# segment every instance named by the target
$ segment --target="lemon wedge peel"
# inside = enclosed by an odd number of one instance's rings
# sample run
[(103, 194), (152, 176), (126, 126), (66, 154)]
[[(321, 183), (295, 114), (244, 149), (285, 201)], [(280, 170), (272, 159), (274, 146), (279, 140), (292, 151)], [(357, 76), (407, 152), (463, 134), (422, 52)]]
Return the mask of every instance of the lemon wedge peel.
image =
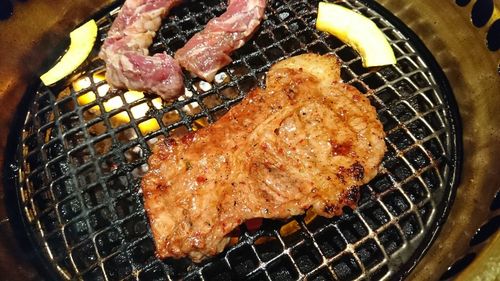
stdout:
[(340, 39), (341, 41), (355, 49), (360, 55), (362, 59), (363, 67), (370, 67), (388, 65), (396, 63), (396, 59), (392, 48), (381, 30), (377, 27), (375, 23), (368, 18), (360, 14), (342, 6), (333, 3), (319, 2), (318, 13), (316, 24), (316, 29), (329, 33)]
[(90, 20), (70, 33), (70, 45), (67, 51), (55, 66), (42, 75), (40, 78), (43, 83), (48, 86), (53, 84), (70, 74), (79, 66), (83, 63), (90, 53), (94, 45), (97, 35), (98, 28), (96, 23), (94, 20)]

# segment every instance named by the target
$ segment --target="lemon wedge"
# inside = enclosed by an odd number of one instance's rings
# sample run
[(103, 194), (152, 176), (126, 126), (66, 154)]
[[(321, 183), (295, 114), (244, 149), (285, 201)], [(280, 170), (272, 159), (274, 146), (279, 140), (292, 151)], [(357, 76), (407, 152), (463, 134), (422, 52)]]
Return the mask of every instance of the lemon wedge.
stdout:
[(40, 77), (41, 81), (46, 85), (51, 85), (65, 77), (75, 70), (80, 65), (83, 63), (90, 53), (94, 45), (97, 35), (97, 26), (95, 20), (91, 20), (70, 33), (70, 38), (71, 42), (68, 50), (59, 61), (56, 65)]
[(395, 64), (396, 60), (393, 50), (382, 32), (373, 21), (358, 13), (339, 5), (325, 2), (319, 2), (318, 13), (316, 24), (316, 29), (332, 34), (348, 45), (355, 49), (361, 56), (364, 67), (370, 67)]

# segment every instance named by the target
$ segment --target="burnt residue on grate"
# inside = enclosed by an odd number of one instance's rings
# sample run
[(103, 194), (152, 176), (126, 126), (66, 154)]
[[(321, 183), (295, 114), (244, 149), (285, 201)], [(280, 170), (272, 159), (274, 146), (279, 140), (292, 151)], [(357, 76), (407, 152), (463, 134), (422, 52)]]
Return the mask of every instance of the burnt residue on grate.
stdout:
[[(350, 0), (341, 3), (371, 18), (388, 38), (397, 58), (397, 65), (371, 69), (363, 68), (356, 52), (335, 38), (314, 30), (317, 1), (293, 0), (270, 0), (262, 26), (249, 42), (233, 54), (234, 62), (219, 72), (213, 84), (186, 76), (186, 92), (178, 101), (166, 103), (151, 95), (134, 92), (110, 90), (103, 77), (104, 65), (94, 55), (79, 71), (80, 75), (50, 88), (40, 85), (28, 110), (18, 146), (16, 163), (20, 171), (15, 179), (19, 192), (20, 209), (28, 232), (47, 265), (62, 279), (80, 278), (91, 280), (151, 280), (155, 279), (218, 280), (281, 280), (300, 279), (323, 280), (390, 279), (406, 273), (429, 243), (450, 203), (458, 170), (457, 117), (451, 94), (434, 66), (433, 60), (415, 37), (397, 20), (376, 4)], [(222, 253), (200, 264), (194, 264), (187, 260), (160, 260), (155, 257), (153, 240), (143, 206), (139, 180), (146, 170), (151, 146), (159, 136), (177, 135), (196, 130), (216, 120), (242, 99), (251, 88), (262, 83), (268, 68), (281, 59), (306, 52), (336, 54), (342, 61), (342, 78), (366, 94), (376, 108), (387, 135), (388, 150), (378, 176), (362, 188), (357, 210), (344, 208), (344, 215), (329, 220), (309, 213), (286, 221), (265, 221), (258, 231), (249, 231), (242, 227), (232, 246)], [(224, 12), (225, 0), (190, 1), (175, 9), (165, 21), (151, 47), (152, 52), (166, 51), (171, 54), (179, 48), (210, 19)], [(117, 11), (114, 9), (98, 20), (101, 43)]]

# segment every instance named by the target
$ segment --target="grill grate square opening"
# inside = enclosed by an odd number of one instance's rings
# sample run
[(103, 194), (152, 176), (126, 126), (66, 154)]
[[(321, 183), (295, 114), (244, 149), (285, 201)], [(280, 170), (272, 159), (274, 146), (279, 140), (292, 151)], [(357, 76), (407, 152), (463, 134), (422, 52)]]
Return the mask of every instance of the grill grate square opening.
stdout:
[(392, 178), (389, 174), (385, 173), (380, 173), (382, 174), (377, 175), (369, 184), (375, 192), (381, 193), (392, 188), (394, 186), (394, 182)]
[(400, 70), (405, 73), (409, 73), (414, 71), (417, 70), (417, 66), (411, 61), (407, 58), (406, 57), (398, 59), (397, 64)]
[(404, 79), (395, 83), (394, 86), (395, 90), (399, 93), (398, 94), (404, 98), (411, 96), (415, 93), (417, 89), (416, 88), (412, 83), (405, 79)]
[(337, 54), (344, 62), (348, 62), (356, 58), (357, 56), (357, 55), (354, 50), (350, 47), (348, 46), (343, 47), (345, 48), (340, 49), (337, 53)]
[(64, 138), (64, 142), (65, 148), (69, 150), (78, 146), (84, 143), (85, 141), (85, 135), (81, 129), (78, 129), (78, 130), (70, 132), (64, 135), (63, 140)]
[(382, 200), (389, 211), (391, 213), (395, 216), (399, 216), (404, 213), (404, 212), (410, 208), (410, 205), (399, 190), (395, 190), (390, 192), (386, 195), (382, 197)]
[(111, 151), (113, 144), (112, 145), (112, 140), (110, 137), (106, 137), (104, 138), (103, 138), (94, 143), (93, 144), (92, 148), (93, 148), (97, 156), (105, 155)]
[(119, 280), (124, 278), (131, 274), (132, 270), (132, 267), (127, 256), (124, 254), (120, 253), (110, 258), (104, 262), (104, 267), (107, 273), (107, 276), (109, 280)]
[(395, 128), (398, 124), (397, 120), (386, 110), (383, 110), (378, 112), (378, 116), (383, 126), (385, 132), (386, 131), (387, 132)]
[(37, 213), (41, 213), (48, 209), (49, 208), (54, 206), (53, 200), (49, 190), (48, 189), (44, 189), (35, 194), (33, 198), (34, 202), (35, 208), (37, 211)]
[(399, 223), (403, 232), (403, 233), (407, 240), (409, 240), (416, 236), (421, 230), (421, 228), (418, 222), (418, 220), (415, 214), (413, 213), (409, 213), (411, 214), (407, 215), (401, 219)]
[(408, 160), (415, 170), (419, 170), (426, 167), (430, 164), (430, 160), (427, 156), (422, 150), (421, 148), (415, 147), (405, 153), (404, 157)]
[(259, 34), (255, 40), (256, 44), (262, 48), (264, 48), (273, 44), (275, 41), (273, 37), (272, 33), (268, 32), (261, 32), (263, 33)]
[(75, 167), (80, 167), (84, 164), (88, 163), (91, 159), (90, 149), (86, 146), (83, 147), (79, 149), (75, 150), (74, 150), (69, 154), (70, 156), (70, 163)]
[(139, 241), (138, 243), (133, 246), (132, 246), (130, 251), (133, 264), (134, 264), (139, 267), (142, 267), (153, 261), (154, 261), (154, 256), (155, 248), (154, 243), (150, 237), (144, 239)]
[(315, 237), (320, 249), (325, 257), (329, 258), (334, 256), (339, 253), (346, 248), (346, 243), (344, 239), (340, 233), (336, 229), (332, 227), (328, 227), (320, 232)]
[(89, 214), (89, 223), (92, 228), (94, 231), (98, 231), (106, 227), (111, 224), (112, 221), (113, 223), (113, 216), (111, 211), (106, 207), (102, 207), (94, 211)]
[(94, 248), (92, 241), (86, 241), (86, 242), (79, 246), (75, 248), (72, 252), (72, 257), (79, 271), (84, 271), (88, 268), (89, 268), (97, 262), (98, 258), (97, 254)]
[(126, 218), (132, 214), (137, 213), (135, 212), (141, 211), (142, 206), (141, 206), (136, 197), (137, 196), (131, 195), (125, 195), (124, 197), (118, 198), (114, 204), (114, 209), (117, 216), (117, 219), (122, 219)]
[(401, 182), (410, 177), (413, 175), (412, 169), (410, 168), (402, 158), (398, 157), (399, 158), (392, 159), (384, 162), (383, 165), (386, 169), (391, 170), (393, 171), (393, 175), (398, 182)]
[(394, 116), (402, 123), (404, 123), (414, 118), (415, 117), (415, 113), (406, 103), (402, 102), (389, 106), (389, 109), (393, 115)]
[(433, 138), (427, 141), (423, 144), (426, 151), (430, 153), (431, 157), (434, 161), (436, 161), (440, 159), (445, 155), (441, 143), (440, 145), (440, 141), (436, 138)]
[(292, 52), (300, 48), (301, 46), (300, 42), (295, 38), (293, 37), (287, 38), (284, 42), (280, 43), (280, 46), (287, 52)]
[(429, 189), (434, 190), (438, 189), (440, 187), (441, 183), (440, 178), (435, 168), (431, 168), (423, 172), (422, 177), (424, 183)]
[(385, 250), (389, 255), (395, 252), (402, 247), (403, 243), (403, 240), (401, 235), (398, 229), (393, 225), (392, 225), (378, 235), (379, 240), (383, 246)]
[(413, 203), (416, 204), (421, 202), (426, 198), (427, 198), (428, 194), (425, 188), (418, 178), (416, 178), (411, 180), (403, 185), (403, 189)]
[(385, 87), (380, 90), (376, 92), (377, 97), (387, 106), (389, 106), (393, 104), (395, 102), (399, 100), (399, 96), (398, 95), (394, 90), (393, 88), (389, 87)]
[(68, 170), (67, 159), (66, 157), (59, 157), (61, 158), (57, 159), (59, 161), (49, 162), (48, 166), (49, 174), (51, 179), (57, 179), (62, 177), (66, 175)]
[[(220, 92), (225, 99), (229, 100), (233, 100), (237, 98), (239, 94), (237, 89), (233, 86), (229, 86), (221, 90), (221, 92)], [(252, 81), (251, 80), (248, 84), (252, 83)], [(224, 114), (223, 112), (221, 116)], [(245, 69), (247, 69), (246, 66)]]
[(80, 219), (76, 221), (71, 223), (65, 227), (64, 232), (67, 242), (69, 245), (73, 246), (83, 241), (88, 238), (91, 232), (87, 224), (85, 219)]
[(416, 139), (420, 140), (424, 139), (433, 133), (431, 131), (425, 124), (422, 120), (418, 119), (414, 121), (407, 125), (407, 127), (411, 133)]
[(58, 219), (57, 216), (55, 209), (51, 209), (47, 211), (46, 212), (46, 213), (41, 215), (39, 219), (40, 224), (42, 229), (46, 235), (49, 233), (53, 232), (54, 230), (58, 229), (59, 225)]
[[(60, 140), (53, 140), (42, 146), (42, 148), (45, 153), (46, 154), (48, 159), (55, 159), (61, 156), (65, 153), (62, 143)], [(48, 132), (41, 134), (43, 135), (47, 135), (50, 133)]]
[(359, 240), (368, 235), (368, 232), (361, 220), (357, 216), (353, 214), (344, 214), (339, 224), (339, 228), (345, 239), (350, 243), (354, 243)]
[(399, 129), (389, 134), (387, 137), (398, 149), (403, 150), (406, 148), (410, 147), (413, 143), (414, 142), (407, 132), (406, 133), (403, 129)]
[(276, 281), (296, 280), (298, 277), (298, 272), (295, 266), (291, 260), (288, 256), (285, 255), (268, 265), (267, 269), (271, 278), (271, 280)]
[(57, 109), (59, 110), (59, 114), (62, 115), (68, 112), (70, 112), (74, 111), (76, 107), (75, 103), (71, 97), (68, 97), (57, 102)]
[(423, 223), (426, 224), (429, 220), (433, 211), (432, 203), (428, 202), (418, 210)]
[(256, 69), (260, 69), (267, 65), (267, 61), (259, 54), (258, 56), (254, 56), (250, 57), (246, 60), (246, 62), (251, 68)]
[(257, 81), (255, 77), (251, 76), (243, 78), (239, 81), (238, 82), (238, 86), (241, 92), (247, 92), (249, 91), (256, 85)]
[(369, 269), (380, 263), (383, 259), (384, 257), (382, 253), (382, 252), (373, 239), (369, 239), (358, 247), (356, 248), (355, 252), (358, 257), (361, 261), (366, 269)]
[(84, 203), (87, 207), (87, 208), (91, 209), (100, 205), (107, 201), (107, 194), (106, 196), (105, 191), (103, 188), (100, 184), (98, 184), (91, 187), (87, 190), (82, 195)]
[[(121, 158), (120, 156), (113, 153), (105, 156), (100, 159), (98, 163), (99, 163), (99, 168), (101, 172), (105, 175), (110, 175), (114, 173), (122, 164)], [(111, 190), (116, 190), (116, 188), (111, 188)]]
[(387, 66), (379, 70), (378, 73), (388, 81), (393, 81), (401, 77), (402, 77), (401, 74), (395, 66), (389, 65), (391, 66)]
[(241, 277), (245, 276), (249, 273), (256, 269), (259, 264), (258, 258), (253, 250), (250, 246), (244, 246), (229, 252), (228, 259), (232, 268), (233, 268), (237, 276)]
[(302, 43), (307, 45), (310, 42), (317, 40), (318, 36), (313, 32), (310, 30), (306, 30), (302, 32), (300, 32), (297, 36), (297, 37)]
[(61, 126), (64, 132), (67, 132), (74, 128), (76, 128), (80, 127), (82, 123), (81, 122), (77, 114), (71, 114), (69, 115), (61, 118)]
[(328, 53), (330, 50), (328, 46), (321, 42), (317, 42), (308, 46), (308, 51), (319, 54), (323, 54), (321, 55)]
[(66, 251), (66, 247), (62, 233), (58, 231), (46, 237), (47, 245), (47, 250), (51, 253), (54, 258), (55, 259), (59, 260), (64, 257), (65, 257), (67, 253)]
[(82, 208), (80, 204), (80, 200), (76, 197), (72, 197), (72, 198), (66, 200), (60, 203), (58, 208), (59, 214), (64, 221), (67, 222), (71, 220), (80, 214), (82, 210)]
[(375, 90), (384, 85), (385, 85), (385, 83), (383, 79), (378, 75), (375, 73), (370, 73), (361, 80), (366, 83), (370, 88)]
[(262, 244), (256, 245), (255, 247), (257, 252), (259, 256), (262, 261), (267, 261), (273, 258), (282, 253), (283, 249), (283, 247), (279, 240), (274, 236), (267, 237), (263, 236), (266, 238), (270, 239), (270, 240)]
[(371, 201), (367, 205), (363, 206), (360, 210), (360, 212), (364, 219), (373, 231), (374, 230), (375, 230), (386, 224), (390, 219), (389, 215), (385, 211), (380, 204), (381, 203)]
[(101, 257), (107, 256), (116, 251), (122, 244), (123, 238), (119, 231), (115, 226), (101, 233), (96, 236), (95, 241), (98, 252)]
[(443, 123), (443, 122), (439, 116), (435, 111), (434, 111), (427, 114), (424, 117), (424, 118), (427, 123), (429, 123), (434, 130), (435, 131), (439, 131), (439, 130), (444, 128), (445, 126)]
[(203, 99), (203, 104), (209, 109), (211, 109), (221, 104), (222, 102), (222, 101), (217, 94), (211, 94), (213, 95), (209, 95)]
[(361, 268), (352, 254), (345, 254), (331, 264), (331, 266), (335, 273), (337, 277), (341, 280), (353, 280), (362, 274)]
[[(375, 195), (369, 186), (365, 185), (360, 187), (360, 193), (358, 201), (358, 207), (362, 207), (366, 204), (375, 200)], [(348, 207), (343, 207), (346, 208), (351, 209)]]
[(144, 215), (140, 215), (138, 214), (124, 221), (121, 225), (122, 232), (124, 236), (124, 238), (130, 241), (135, 241), (144, 236), (147, 232), (147, 224), (146, 219)]
[(129, 191), (129, 182), (126, 176), (121, 174), (120, 174), (108, 179), (106, 182), (106, 186), (111, 197), (115, 198)]
[(299, 269), (304, 275), (308, 273), (320, 265), (323, 260), (322, 256), (315, 247), (312, 243), (306, 243), (311, 240), (305, 240), (307, 242), (291, 250), (291, 254), (293, 259), (295, 263)]

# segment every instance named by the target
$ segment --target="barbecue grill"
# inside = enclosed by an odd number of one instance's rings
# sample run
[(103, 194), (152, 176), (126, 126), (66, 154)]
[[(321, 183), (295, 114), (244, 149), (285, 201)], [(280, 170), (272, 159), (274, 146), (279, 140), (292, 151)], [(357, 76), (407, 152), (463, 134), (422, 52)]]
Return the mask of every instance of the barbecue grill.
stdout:
[[(291, 0), (270, 0), (264, 22), (252, 39), (232, 55), (234, 62), (219, 72), (212, 84), (186, 75), (186, 92), (174, 102), (161, 102), (153, 96), (132, 91), (110, 90), (103, 77), (104, 66), (96, 54), (122, 2), (103, 3), (101, 8), (84, 6), (80, 19), (96, 18), (99, 28), (98, 41), (87, 61), (68, 78), (48, 88), (32, 77), (16, 110), (6, 154), (4, 182), (11, 222), (15, 231), (25, 238), (34, 263), (45, 277), (51, 279), (120, 280), (297, 280), (358, 280), (403, 279), (413, 271), (421, 277), (447, 278), (482, 256), (473, 254), (495, 230), (494, 219), (473, 237), (466, 255), (468, 240), (448, 255), (437, 248), (447, 249), (459, 240), (460, 229), (470, 238), (479, 226), (498, 211), (498, 194), (491, 204), (500, 179), (483, 171), (481, 179), (473, 177), (476, 162), (487, 168), (494, 158), (480, 159), (471, 154), (473, 148), (488, 141), (486, 133), (477, 133), (477, 141), (470, 140), (474, 128), (470, 118), (486, 122), (486, 118), (497, 118), (490, 123), (492, 135), (498, 132), (498, 117), (474, 112), (464, 91), (474, 85), (490, 94), (498, 92), (498, 70), (480, 66), (483, 86), (457, 78), (462, 68), (452, 69), (457, 58), (438, 50), (444, 42), (425, 31), (437, 14), (424, 4), (422, 12), (428, 12), (426, 22), (416, 20), (417, 3), (402, 7), (390, 1), (382, 1), (394, 14), (373, 1), (349, 0), (339, 3), (372, 19), (387, 37), (397, 56), (397, 65), (370, 69), (362, 68), (360, 57), (348, 46), (329, 35), (314, 30), (317, 1)], [(271, 65), (282, 59), (305, 52), (334, 53), (341, 59), (341, 78), (368, 96), (384, 126), (388, 148), (379, 176), (361, 188), (361, 197), (355, 210), (345, 208), (342, 216), (326, 219), (310, 213), (284, 221), (265, 220), (258, 231), (242, 226), (234, 236), (232, 245), (222, 253), (198, 264), (187, 260), (159, 259), (155, 257), (153, 240), (143, 206), (140, 179), (147, 169), (146, 162), (152, 147), (159, 137), (177, 135), (198, 130), (217, 119), (243, 99), (250, 89), (264, 84), (265, 73)], [(225, 0), (188, 1), (173, 10), (160, 29), (150, 51), (173, 53), (179, 48), (210, 19), (225, 12)], [(64, 49), (64, 42), (59, 38), (47, 38), (51, 42), (58, 42), (53, 51), (41, 51), (42, 57), (32, 72), (40, 73), (54, 62)], [(500, 155), (499, 146), (487, 148), (492, 157)], [(488, 52), (484, 43), (474, 42), (481, 53)], [(489, 49), (494, 48), (494, 35), (487, 34)], [(472, 23), (479, 26), (484, 19), (478, 17)], [(498, 59), (498, 53), (489, 53), (491, 60)], [(477, 221), (467, 221), (475, 211)], [(491, 110), (492, 105), (483, 104), (484, 111)], [(490, 242), (484, 251), (498, 246)], [(421, 32), (416, 35), (406, 24)], [(465, 141), (465, 156), (462, 147), (462, 136)], [(473, 264), (464, 274), (479, 266)], [(498, 101), (498, 97), (491, 95), (492, 102)], [(432, 49), (428, 50), (419, 37)], [(449, 6), (460, 9), (450, 1)], [(464, 118), (460, 121), (459, 108)]]

